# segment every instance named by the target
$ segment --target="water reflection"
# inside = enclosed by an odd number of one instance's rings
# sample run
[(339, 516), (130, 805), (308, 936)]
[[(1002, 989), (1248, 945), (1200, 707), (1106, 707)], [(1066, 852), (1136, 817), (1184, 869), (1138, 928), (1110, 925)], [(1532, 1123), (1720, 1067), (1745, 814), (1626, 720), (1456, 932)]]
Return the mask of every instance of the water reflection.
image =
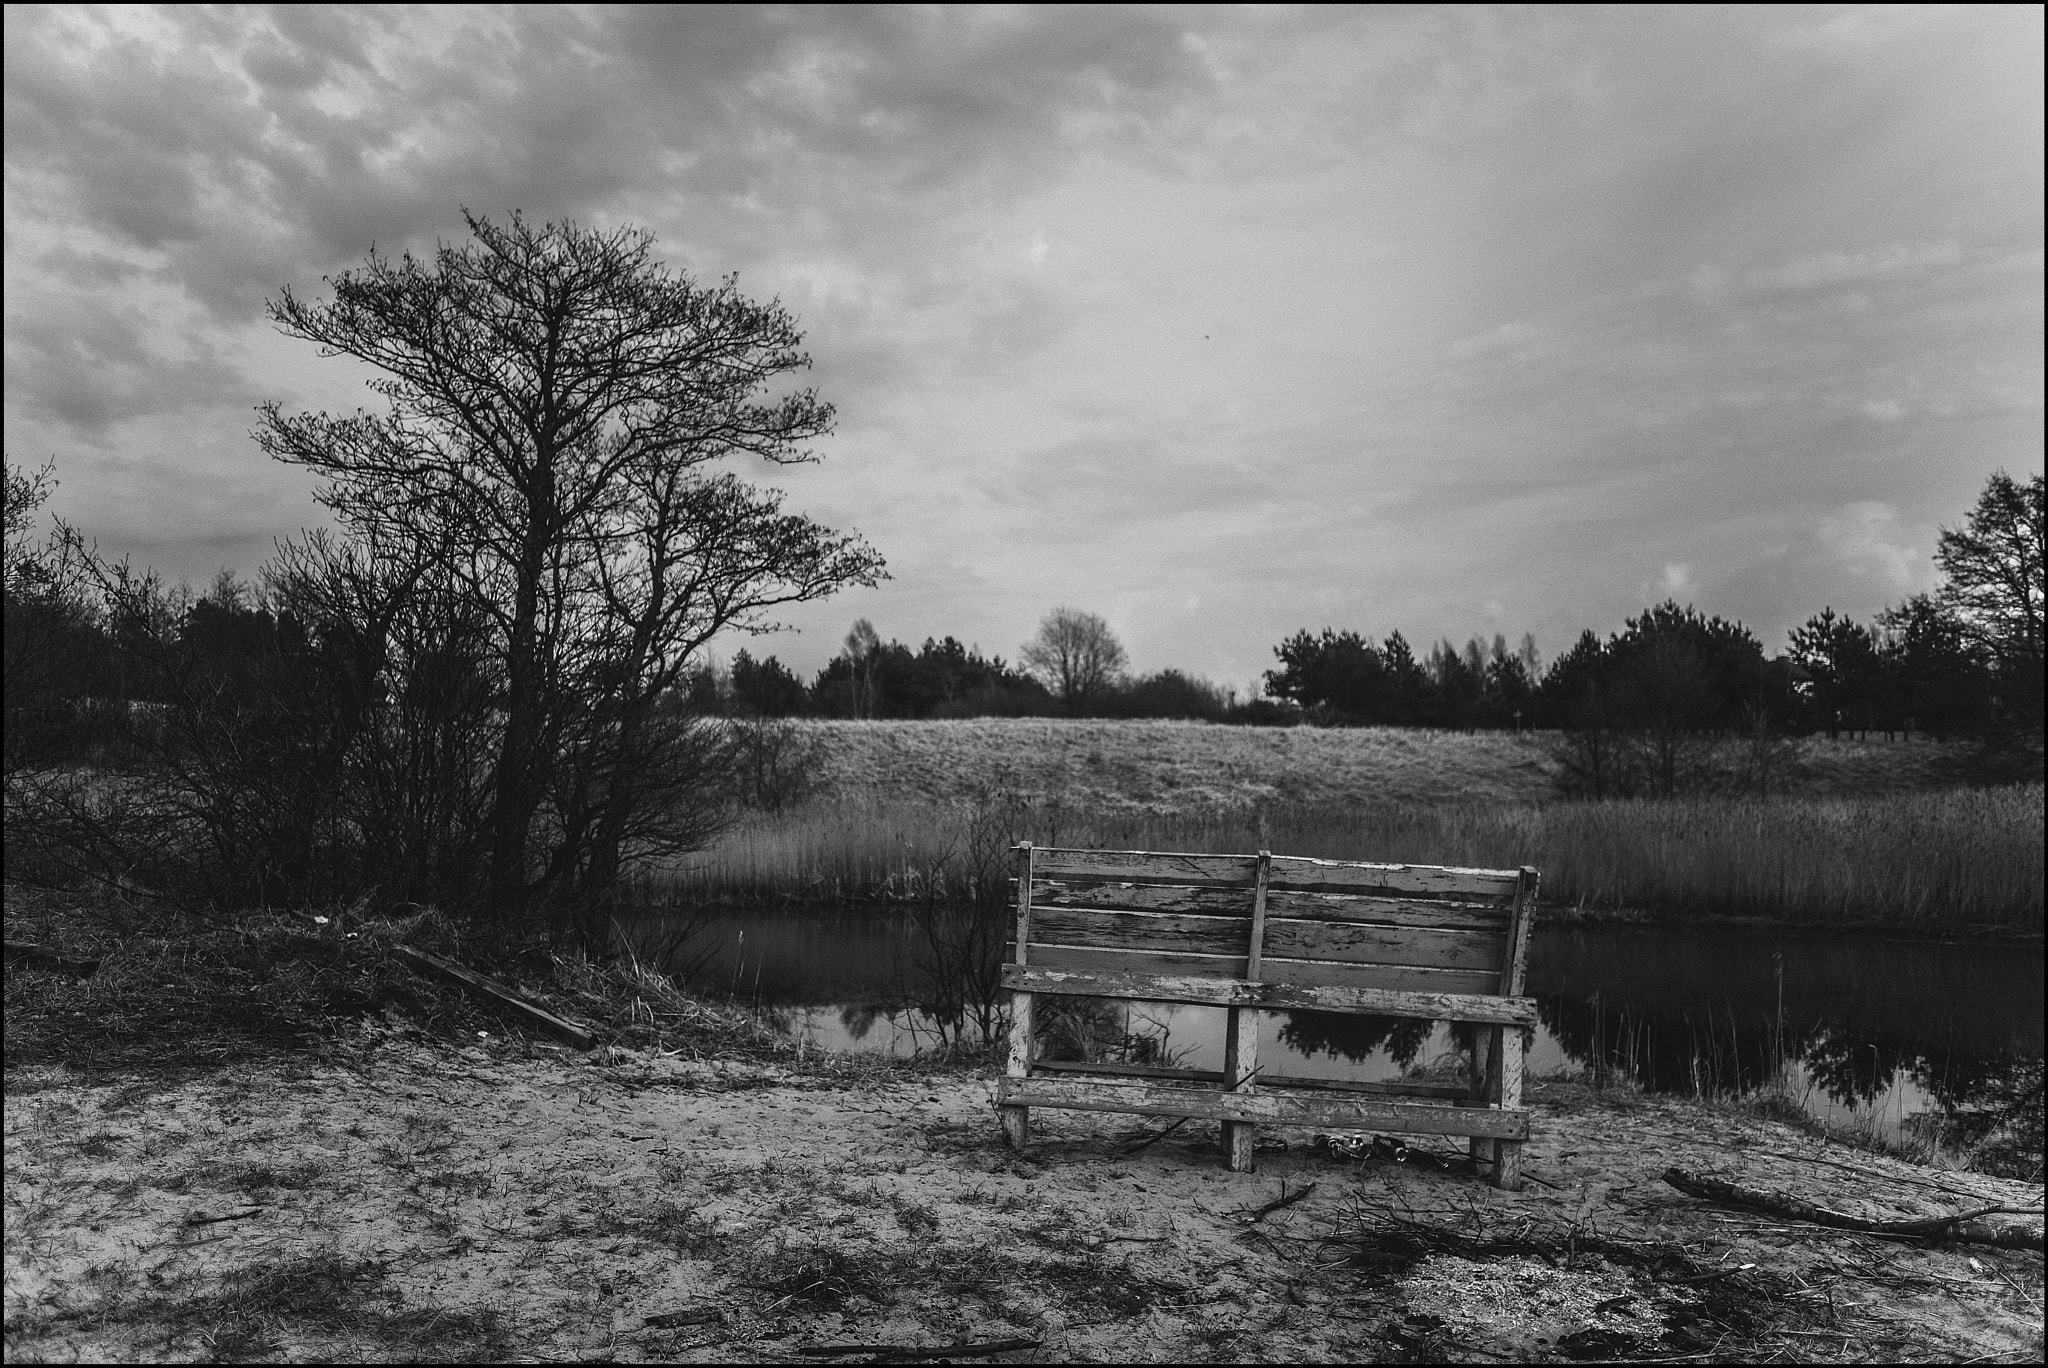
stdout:
[[(2042, 955), (2040, 948), (1628, 931), (1539, 931), (1532, 947), (1528, 987), (1540, 1010), (1531, 1070), (1572, 1067), (1660, 1092), (1742, 1094), (1769, 1082), (1788, 1081), (1813, 1114), (1832, 1121), (1866, 1119), (1894, 1138), (1906, 1117), (1927, 1109), (1967, 1123), (2039, 1090), (2043, 1027)], [(909, 1054), (957, 1039), (964, 1025), (918, 1009), (936, 997), (919, 978), (913, 932), (906, 921), (860, 912), (846, 915), (750, 915), (709, 922), (692, 946), (693, 983), (753, 1005), (823, 1046)], [(1471, 1047), (1467, 1028), (1409, 1019), (1294, 1012), (1270, 1014), (1260, 1049), (1272, 1072), (1385, 1080), (1419, 1067), (1447, 1068)], [(1212, 1069), (1221, 1065), (1222, 1012), (1167, 1006), (1075, 1028), (1101, 1034), (1132, 1055)]]

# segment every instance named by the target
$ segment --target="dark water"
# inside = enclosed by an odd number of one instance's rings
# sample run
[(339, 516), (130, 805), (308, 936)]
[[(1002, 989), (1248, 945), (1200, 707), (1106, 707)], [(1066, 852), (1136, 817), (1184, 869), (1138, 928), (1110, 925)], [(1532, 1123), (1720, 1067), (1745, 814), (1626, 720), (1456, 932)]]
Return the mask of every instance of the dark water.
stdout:
[[(1743, 1093), (1780, 1080), (1815, 1117), (1897, 1138), (1909, 1116), (1988, 1105), (2043, 1053), (2043, 957), (2041, 948), (1655, 930), (1539, 930), (1532, 941), (1527, 991), (1538, 1000), (1541, 1023), (1529, 1063), (1537, 1073), (1572, 1066), (1657, 1091)], [(940, 1042), (941, 1026), (917, 1004), (931, 998), (915, 931), (906, 919), (862, 909), (842, 914), (745, 913), (708, 922), (670, 956), (670, 967), (697, 986), (762, 1008), (822, 1048), (907, 1054)], [(1464, 1048), (1449, 1024), (1296, 1012), (1265, 1013), (1260, 1055), (1270, 1073), (1376, 1080), (1398, 1076), (1413, 1066), (1447, 1062)], [(1162, 1052), (1193, 1067), (1221, 1068), (1222, 1011), (1209, 1008), (1141, 1004), (1127, 1010), (1126, 1033), (1156, 1039)]]

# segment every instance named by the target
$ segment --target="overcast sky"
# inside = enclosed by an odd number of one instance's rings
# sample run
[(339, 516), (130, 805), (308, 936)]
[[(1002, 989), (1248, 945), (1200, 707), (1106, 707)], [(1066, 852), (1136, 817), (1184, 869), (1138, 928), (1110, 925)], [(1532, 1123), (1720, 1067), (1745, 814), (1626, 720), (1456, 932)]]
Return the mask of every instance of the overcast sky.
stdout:
[(2043, 451), (2043, 10), (2036, 6), (1907, 9), (803, 10), (296, 7), (158, 12), (6, 7), (6, 451), (16, 463), (57, 458), (60, 511), (112, 548), (202, 585), (221, 564), (255, 572), (274, 539), (320, 520), (305, 475), (267, 461), (248, 438), (256, 402), (342, 409), (373, 402), (359, 372), (269, 330), (263, 300), (385, 252), (463, 236), (460, 210), (652, 228), (669, 264), (779, 298), (798, 315), (839, 424), (816, 466), (766, 473), (817, 519), (861, 531), (889, 560), (890, 582), (801, 610), (790, 633), (754, 646), (815, 670), (858, 615), (905, 642), (950, 633), (1012, 658), (1048, 609), (1067, 604), (1107, 616), (1141, 670), (1175, 666), (1244, 686), (1296, 628), (1402, 629), (1415, 642), (1534, 630), (1546, 656), (1667, 596), (1749, 623), (1770, 650), (1823, 603), (1862, 616), (1932, 584), (1936, 529), (1961, 518), (1992, 469), (2038, 473)]

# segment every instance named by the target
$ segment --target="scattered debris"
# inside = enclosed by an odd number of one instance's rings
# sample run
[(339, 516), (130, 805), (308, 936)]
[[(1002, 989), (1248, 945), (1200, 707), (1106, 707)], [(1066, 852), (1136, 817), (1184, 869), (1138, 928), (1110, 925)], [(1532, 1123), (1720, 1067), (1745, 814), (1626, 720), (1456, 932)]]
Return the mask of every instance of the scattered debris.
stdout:
[(823, 1358), (874, 1355), (880, 1361), (900, 1359), (922, 1360), (958, 1357), (984, 1357), (996, 1354), (1039, 1348), (1043, 1341), (1032, 1339), (1015, 1338), (984, 1342), (971, 1342), (933, 1347), (921, 1347), (890, 1345), (831, 1345), (802, 1347), (797, 1352), (803, 1356)]

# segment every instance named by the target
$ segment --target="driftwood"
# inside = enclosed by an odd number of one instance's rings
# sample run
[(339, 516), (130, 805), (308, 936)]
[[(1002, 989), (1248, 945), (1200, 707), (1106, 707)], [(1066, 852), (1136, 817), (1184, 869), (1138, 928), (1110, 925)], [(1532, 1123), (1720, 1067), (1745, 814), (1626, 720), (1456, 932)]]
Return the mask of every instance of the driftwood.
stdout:
[(60, 955), (38, 944), (8, 941), (4, 943), (5, 962), (10, 965), (51, 970), (83, 978), (91, 976), (100, 966), (101, 961), (97, 959), (85, 960), (74, 959)]
[(505, 984), (436, 956), (399, 943), (392, 951), (411, 967), (451, 979), (498, 1006), (514, 1012), (533, 1024), (558, 1036), (579, 1050), (589, 1050), (595, 1046), (595, 1035), (587, 1027), (558, 1016), (531, 1003)]
[(1876, 1221), (1836, 1212), (1786, 1194), (1745, 1187), (1719, 1179), (1685, 1172), (1674, 1167), (1662, 1174), (1665, 1183), (1693, 1197), (1724, 1205), (1749, 1209), (1829, 1227), (1868, 1234), (1950, 1240), (2014, 1249), (2043, 1250), (2045, 1237), (2041, 1226), (1992, 1225), (1981, 1219), (1996, 1214), (2035, 1214), (2039, 1209), (1990, 1204), (1949, 1216), (1900, 1221)]
[(825, 1358), (861, 1355), (873, 1355), (882, 1360), (905, 1359), (916, 1360), (950, 1358), (983, 1357), (996, 1354), (1038, 1348), (1042, 1341), (1018, 1338), (976, 1343), (972, 1342), (934, 1347), (913, 1347), (872, 1344), (823, 1345), (799, 1348), (798, 1353), (804, 1356)]

